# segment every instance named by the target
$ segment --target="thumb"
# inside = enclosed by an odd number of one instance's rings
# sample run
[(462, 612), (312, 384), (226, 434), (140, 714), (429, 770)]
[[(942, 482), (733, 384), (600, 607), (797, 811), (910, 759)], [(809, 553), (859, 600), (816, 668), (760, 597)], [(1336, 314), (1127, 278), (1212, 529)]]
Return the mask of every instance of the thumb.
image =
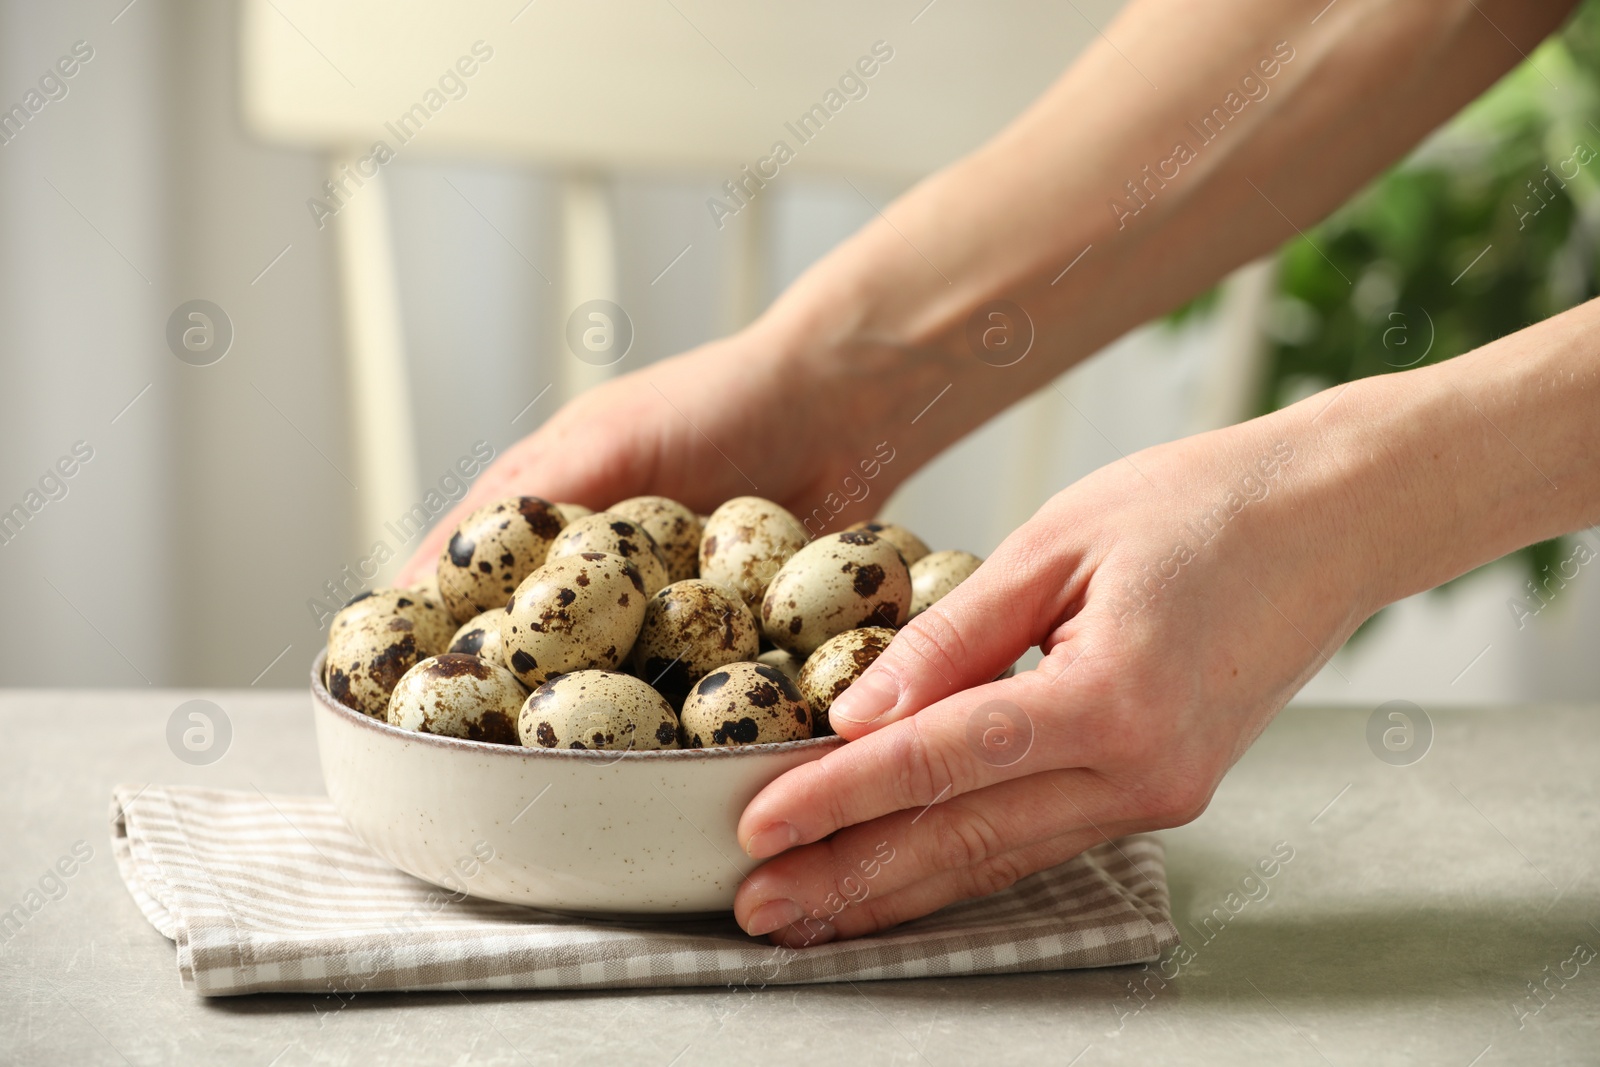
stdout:
[(1012, 544), (1024, 532), (1020, 530), (966, 580), (904, 627), (875, 662), (831, 705), (827, 716), (836, 733), (851, 740), (902, 719), (956, 692), (992, 681), (1052, 627), (1067, 597), (1058, 576), (1044, 581), (1038, 553), (1021, 551)]

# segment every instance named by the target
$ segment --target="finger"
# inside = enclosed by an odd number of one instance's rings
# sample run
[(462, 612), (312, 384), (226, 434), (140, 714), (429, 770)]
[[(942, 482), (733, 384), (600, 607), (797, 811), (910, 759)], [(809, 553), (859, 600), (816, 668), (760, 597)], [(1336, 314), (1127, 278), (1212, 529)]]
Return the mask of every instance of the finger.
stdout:
[(865, 896), (837, 910), (817, 909), (802, 921), (769, 934), (773, 943), (796, 949), (868, 935), (922, 917), (960, 901), (981, 898), (1004, 890), (1031, 874), (1053, 867), (1108, 839), (1094, 830), (1079, 830), (1049, 840), (992, 856), (977, 866), (939, 873), (892, 893), (879, 895), (869, 883)]
[[(991, 558), (959, 586), (907, 624), (863, 675), (831, 704), (828, 717), (837, 733), (851, 740), (903, 718), (957, 691), (992, 680), (1064, 618), (1080, 584), (1070, 559), (1043, 563), (1032, 545), (1038, 535), (1029, 524), (1010, 537)], [(1041, 572), (1069, 572), (1068, 581), (1041, 581)]]
[(903, 810), (912, 810), (1049, 768), (1103, 766), (1099, 759), (1108, 733), (1093, 722), (1098, 710), (1092, 700), (1066, 686), (1055, 686), (1042, 672), (1033, 671), (961, 692), (913, 716), (890, 724), (776, 778), (747, 805), (738, 827), (739, 840), (749, 855), (759, 859), (823, 838), (837, 830)]
[(978, 867), (994, 857), (1075, 831), (1128, 819), (1131, 813), (1126, 792), (1097, 773), (1082, 768), (1043, 772), (996, 785), (920, 810), (902, 811), (840, 831), (816, 843), (784, 853), (752, 873), (740, 887), (735, 900), (735, 917), (751, 935), (765, 934), (810, 916), (818, 909), (838, 910), (840, 901), (858, 900), (868, 884), (875, 895), (891, 894), (946, 871)]

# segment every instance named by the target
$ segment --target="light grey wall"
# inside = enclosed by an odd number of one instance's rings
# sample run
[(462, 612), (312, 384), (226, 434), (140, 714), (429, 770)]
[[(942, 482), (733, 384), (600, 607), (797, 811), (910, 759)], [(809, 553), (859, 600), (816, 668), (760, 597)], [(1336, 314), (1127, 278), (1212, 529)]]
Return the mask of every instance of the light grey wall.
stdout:
[[(348, 503), (341, 489), (343, 387), (330, 242), (309, 227), (302, 200), (321, 178), (322, 162), (309, 155), (262, 149), (243, 138), (236, 119), (233, 6), (184, 0), (143, 0), (139, 4), (0, 5), (0, 100), (15, 103), (51, 62), (81, 39), (95, 48), (64, 99), (47, 105), (14, 141), (0, 148), (0, 436), (0, 500), (19, 498), (50, 462), (81, 437), (96, 449), (64, 500), (47, 505), (0, 554), (9, 609), (0, 622), (0, 680), (9, 685), (248, 685), (290, 644), (262, 685), (296, 683), (314, 643), (302, 601), (347, 555)], [(189, 367), (167, 350), (165, 327), (173, 308), (196, 297), (221, 305), (236, 331), (231, 351), (212, 367)], [(286, 245), (292, 246), (271, 271), (256, 277)]]
[(162, 351), (160, 306), (170, 288), (170, 244), (162, 209), (169, 184), (162, 145), (168, 117), (163, 75), (169, 40), (160, 19), (127, 17), (112, 26), (109, 13), (79, 5), (0, 4), (0, 99), (9, 110), (78, 39), (93, 47), (93, 58), (69, 80), (67, 97), (47, 104), (13, 141), (0, 147), (0, 509), (23, 503), (46, 471), (82, 439), (94, 455), (68, 482), (67, 496), (45, 504), (0, 552), (0, 586), (5, 593), (0, 620), (0, 678), (8, 684), (142, 685), (172, 680), (183, 658), (175, 622), (179, 601), (168, 546), (177, 534), (175, 495), (181, 480), (171, 426), (181, 408), (176, 361)]
[(332, 231), (314, 229), (303, 203), (323, 178), (324, 163), (314, 155), (264, 148), (243, 136), (237, 120), (234, 5), (174, 0), (141, 14), (143, 0), (121, 19), (163, 18), (167, 36), (165, 163), (169, 176), (162, 211), (172, 248), (172, 286), (157, 315), (190, 298), (210, 299), (231, 317), (236, 333), (233, 349), (215, 365), (191, 368), (158, 351), (175, 377), (176, 417), (170, 422), (178, 487), (173, 497), (169, 566), (177, 594), (175, 682), (216, 686), (298, 684), (320, 639), (303, 604), (321, 582), (350, 559), (351, 524), (343, 417), (346, 385), (339, 351), (337, 286)]

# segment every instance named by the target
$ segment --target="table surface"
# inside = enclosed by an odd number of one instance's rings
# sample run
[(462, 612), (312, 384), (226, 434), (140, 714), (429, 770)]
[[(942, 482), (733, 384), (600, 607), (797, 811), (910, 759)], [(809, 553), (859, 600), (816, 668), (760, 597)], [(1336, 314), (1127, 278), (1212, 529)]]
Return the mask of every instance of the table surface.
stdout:
[[(321, 792), (308, 697), (298, 692), (16, 691), (0, 694), (0, 796), (15, 819), (0, 843), (0, 912), (19, 902), (81, 840), (94, 854), (18, 931), (0, 932), (0, 1063), (515, 1064), (630, 1062), (639, 1065), (740, 1062), (957, 1064), (962, 1062), (1318, 1064), (1434, 1063), (1456, 1065), (1595, 1063), (1600, 1053), (1600, 881), (1594, 866), (1600, 819), (1600, 707), (1435, 711), (1432, 747), (1418, 763), (1398, 767), (1376, 758), (1366, 739), (1370, 709), (1286, 711), (1226, 779), (1202, 819), (1165, 835), (1176, 917), (1188, 951), (1159, 972), (1140, 968), (766, 989), (435, 994), (271, 995), (204, 1000), (180, 989), (172, 945), (147, 924), (122, 886), (109, 851), (106, 808), (113, 783), (144, 780), (290, 792)], [(222, 759), (201, 768), (181, 762), (167, 745), (167, 719), (182, 701), (211, 699), (228, 713), (233, 735)], [(1260, 859), (1292, 850), (1293, 858), (1264, 883), (1242, 881)]]

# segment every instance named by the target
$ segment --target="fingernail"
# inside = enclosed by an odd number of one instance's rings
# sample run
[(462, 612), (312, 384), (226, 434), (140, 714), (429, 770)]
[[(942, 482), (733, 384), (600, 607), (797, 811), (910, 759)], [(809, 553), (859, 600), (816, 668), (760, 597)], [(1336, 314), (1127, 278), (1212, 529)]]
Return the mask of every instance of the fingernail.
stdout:
[(786, 899), (778, 899), (764, 903), (753, 912), (746, 926), (747, 933), (752, 936), (761, 936), (797, 923), (805, 917), (803, 910), (793, 901)]
[(752, 835), (746, 844), (745, 849), (752, 858), (763, 859), (776, 855), (798, 844), (800, 840), (799, 832), (788, 822), (780, 822), (768, 826)]
[(868, 674), (859, 679), (834, 701), (828, 710), (829, 720), (837, 719), (860, 725), (869, 723), (879, 718), (894, 707), (898, 699), (898, 688), (880, 671), (875, 674)]

